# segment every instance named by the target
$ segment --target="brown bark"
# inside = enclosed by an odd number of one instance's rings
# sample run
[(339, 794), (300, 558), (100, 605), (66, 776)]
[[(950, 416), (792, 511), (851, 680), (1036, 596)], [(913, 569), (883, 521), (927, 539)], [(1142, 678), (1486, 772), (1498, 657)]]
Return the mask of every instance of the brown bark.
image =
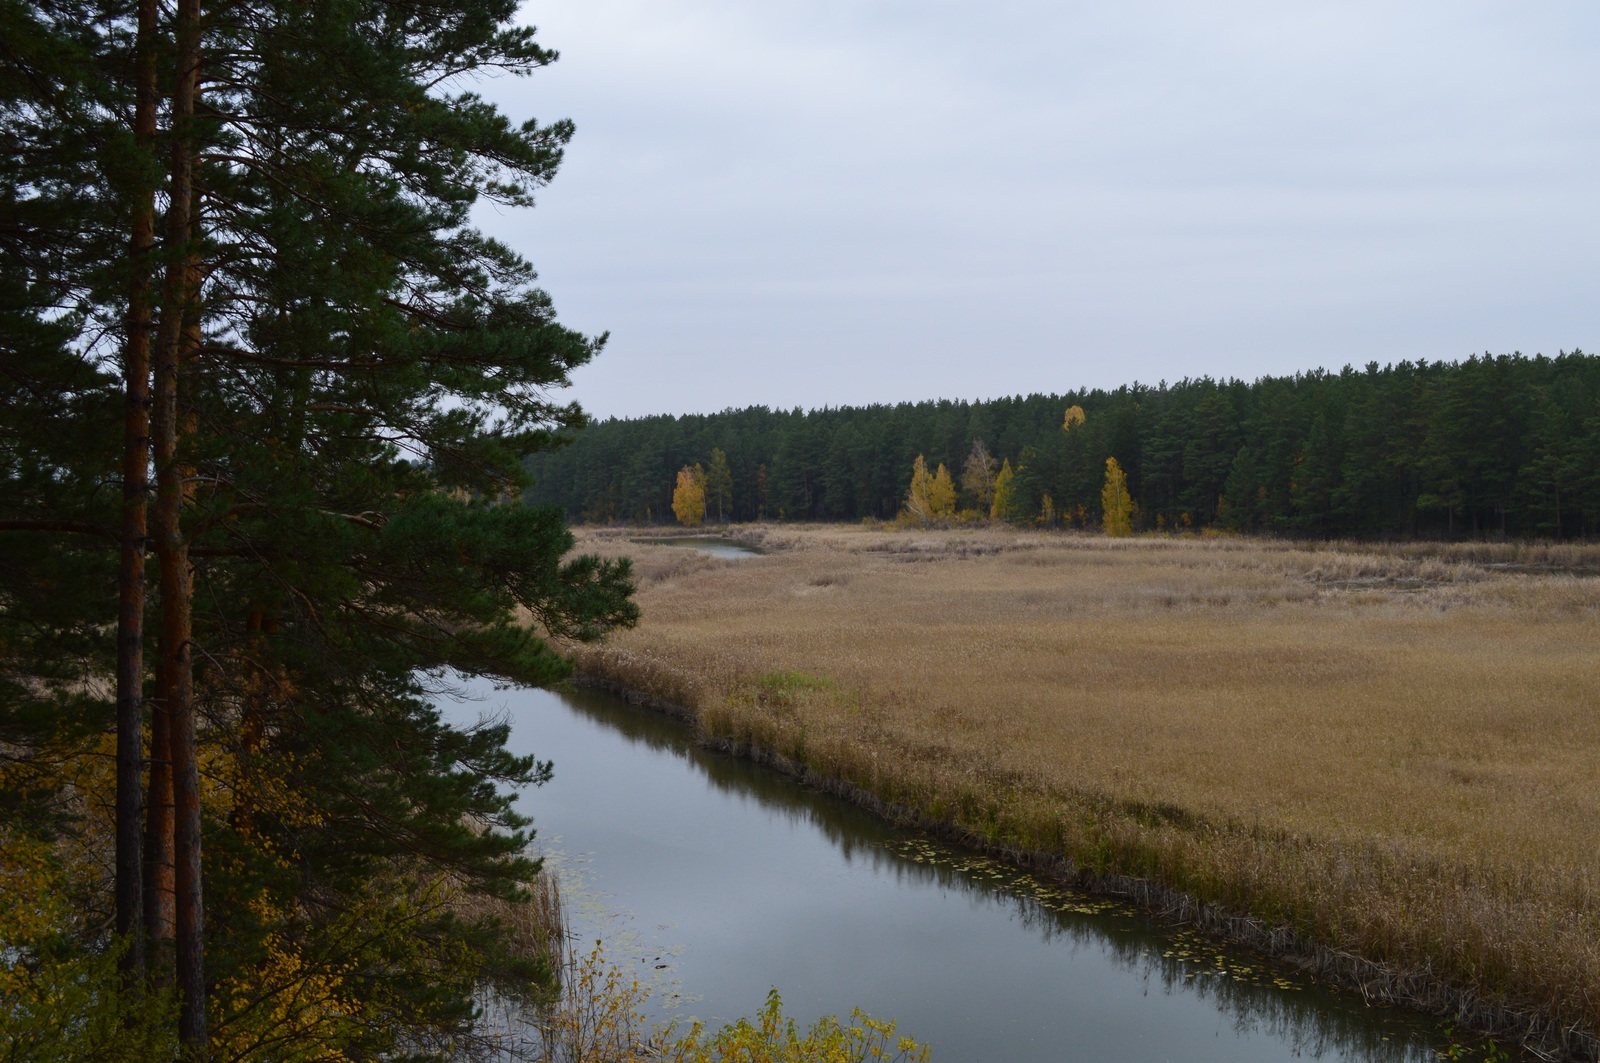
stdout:
[(175, 23), (177, 67), (171, 109), (173, 129), (167, 237), (170, 253), (162, 301), (163, 311), (153, 357), (154, 381), (152, 436), (158, 482), (152, 533), (159, 562), (162, 621), (163, 708), (168, 716), (173, 805), (174, 976), (180, 1000), (179, 1037), (190, 1057), (201, 1060), (208, 1054), (204, 968), (200, 816), (193, 679), (192, 632), (193, 581), (182, 523), (189, 475), (181, 456), (180, 386), (187, 347), (192, 350), (198, 334), (198, 269), (195, 254), (195, 184), (198, 149), (194, 126), (200, 62), (199, 0), (180, 0)]
[[(117, 688), (117, 743), (115, 893), (116, 931), (129, 941), (122, 968), (136, 977), (142, 975), (146, 966), (145, 938), (142, 932), (144, 875), (141, 830), (143, 826), (143, 622), (146, 594), (146, 543), (150, 440), (150, 289), (155, 216), (154, 191), (139, 174), (131, 221), (129, 302), (124, 370), (125, 379), (124, 472), (119, 585)], [(156, 0), (139, 0), (136, 63), (135, 141), (142, 155), (154, 149), (156, 122)]]
[(151, 714), (151, 735), (144, 849), (144, 870), (143, 897), (145, 933), (151, 944), (150, 966), (157, 972), (157, 980), (163, 984), (170, 984), (173, 941), (175, 935), (173, 829), (174, 806), (170, 743), (172, 690), (164, 645), (161, 650)]
[[(192, 621), (193, 577), (185, 541), (180, 534), (174, 556), (173, 600), (178, 606), (163, 617), (165, 642), (177, 649), (172, 660), (174, 673), (170, 744), (174, 805), (173, 831), (176, 983), (181, 995), (180, 1038), (198, 1058), (204, 1058), (207, 1040), (203, 954), (203, 894), (200, 803), (196, 738), (196, 712), (193, 684)], [(189, 343), (198, 328), (185, 327), (182, 343)], [(180, 478), (191, 471), (180, 462), (175, 469)]]

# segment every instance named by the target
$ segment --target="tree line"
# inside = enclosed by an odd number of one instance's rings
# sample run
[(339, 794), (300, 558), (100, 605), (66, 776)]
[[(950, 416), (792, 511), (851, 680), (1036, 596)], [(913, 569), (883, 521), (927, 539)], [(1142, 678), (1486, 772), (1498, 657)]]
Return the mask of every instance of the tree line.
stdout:
[(471, 90), (475, 73), (532, 73), (555, 58), (513, 21), (513, 0), (308, 3), (264, 0), (52, 0), (0, 6), (0, 737), (0, 1040), (9, 1059), (463, 1058), (473, 1054), (477, 994), (525, 999), (553, 981), (547, 964), (518, 948), (478, 900), (520, 901), (537, 870), (508, 788), (542, 781), (550, 766), (506, 750), (507, 726), (452, 727), (432, 704), (459, 676), (548, 685), (571, 670), (552, 639), (591, 639), (636, 618), (627, 563), (573, 556), (560, 513), (513, 504), (526, 485), (521, 457), (585, 416), (552, 396), (601, 344), (560, 325), (526, 261), (470, 224), (474, 203), (526, 206), (559, 163), (571, 124), (514, 123)]
[[(946, 467), (961, 486), (955, 511), (1047, 526), (1102, 527), (1109, 461), (1115, 462), (1131, 504), (1126, 517), (1136, 530), (1206, 528), (1318, 537), (1592, 536), (1600, 532), (1600, 358), (1577, 351), (1556, 356), (1480, 355), (1458, 362), (1403, 362), (1246, 381), (1209, 379), (970, 402), (949, 400), (802, 411), (756, 407), (713, 414), (607, 419), (567, 437), (567, 445), (529, 457), (530, 502), (559, 506), (573, 521), (670, 522), (678, 472), (721, 454), (729, 476), (725, 513), (733, 521), (894, 519), (906, 506), (915, 466)], [(967, 471), (978, 450), (1006, 480), (1006, 504), (999, 513)]]

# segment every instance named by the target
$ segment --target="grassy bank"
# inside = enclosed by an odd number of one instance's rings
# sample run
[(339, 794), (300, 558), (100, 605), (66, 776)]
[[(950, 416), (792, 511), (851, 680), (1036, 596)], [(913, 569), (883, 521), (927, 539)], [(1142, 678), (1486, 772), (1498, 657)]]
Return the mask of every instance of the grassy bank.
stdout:
[(1305, 545), (1237, 540), (1105, 539), (996, 530), (914, 532), (857, 528), (751, 529), (775, 551), (759, 561), (723, 561), (598, 530), (584, 536), (584, 549), (634, 556), (640, 571), (641, 628), (579, 655), (583, 671), (693, 711), (710, 736), (751, 745), (898, 808), (956, 827), (1000, 847), (1061, 857), (1088, 875), (1142, 879), (1147, 900), (1192, 897), (1281, 950), (1300, 951), (1372, 995), (1452, 1010), (1460, 1022), (1512, 1030), (1542, 1051), (1590, 1058), (1600, 1024), (1600, 590), (1600, 547)]

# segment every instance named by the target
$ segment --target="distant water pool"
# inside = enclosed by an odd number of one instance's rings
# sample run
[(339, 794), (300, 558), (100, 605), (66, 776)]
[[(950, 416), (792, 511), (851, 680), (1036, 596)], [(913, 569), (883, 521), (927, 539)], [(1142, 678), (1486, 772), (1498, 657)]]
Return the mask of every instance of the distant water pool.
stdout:
[(764, 556), (764, 552), (759, 548), (747, 545), (725, 538), (711, 536), (681, 536), (664, 538), (642, 538), (631, 541), (642, 544), (674, 546), (694, 549), (723, 559), (740, 559)]

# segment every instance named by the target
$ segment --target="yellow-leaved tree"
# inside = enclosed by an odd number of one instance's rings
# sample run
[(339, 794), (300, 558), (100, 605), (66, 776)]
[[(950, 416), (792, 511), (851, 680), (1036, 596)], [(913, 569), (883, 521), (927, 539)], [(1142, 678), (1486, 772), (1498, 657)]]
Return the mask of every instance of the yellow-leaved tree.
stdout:
[(955, 511), (956, 493), (952, 479), (946, 467), (940, 463), (936, 473), (929, 473), (924, 457), (920, 454), (914, 462), (912, 479), (901, 519), (925, 523), (937, 519), (953, 516)]
[(1015, 496), (1014, 471), (1007, 458), (994, 480), (994, 496), (990, 511), (990, 519), (1005, 520), (1010, 519)]
[(1087, 418), (1081, 406), (1072, 405), (1065, 412), (1063, 427), (1063, 431), (1069, 433), (1077, 426), (1083, 424)]
[(1132, 534), (1132, 522), (1135, 506), (1127, 488), (1125, 475), (1116, 458), (1107, 458), (1105, 483), (1102, 492), (1103, 526), (1105, 534), (1112, 536), (1127, 536)]
[(89, 914), (79, 910), (74, 881), (88, 878), (89, 867), (71, 868), (52, 844), (25, 831), (22, 824), (0, 823), (0, 1059), (48, 1063), (143, 1063), (147, 1060), (179, 1058), (174, 1033), (176, 1002), (170, 989), (129, 989), (116, 966), (125, 944), (87, 948), (73, 945), (91, 934)]
[(951, 474), (942, 462), (937, 468), (931, 485), (930, 500), (935, 516), (948, 517), (954, 515), (957, 501), (957, 492)]
[(690, 527), (699, 526), (704, 520), (706, 504), (706, 472), (698, 463), (692, 467), (686, 465), (678, 473), (671, 508), (681, 524)]

